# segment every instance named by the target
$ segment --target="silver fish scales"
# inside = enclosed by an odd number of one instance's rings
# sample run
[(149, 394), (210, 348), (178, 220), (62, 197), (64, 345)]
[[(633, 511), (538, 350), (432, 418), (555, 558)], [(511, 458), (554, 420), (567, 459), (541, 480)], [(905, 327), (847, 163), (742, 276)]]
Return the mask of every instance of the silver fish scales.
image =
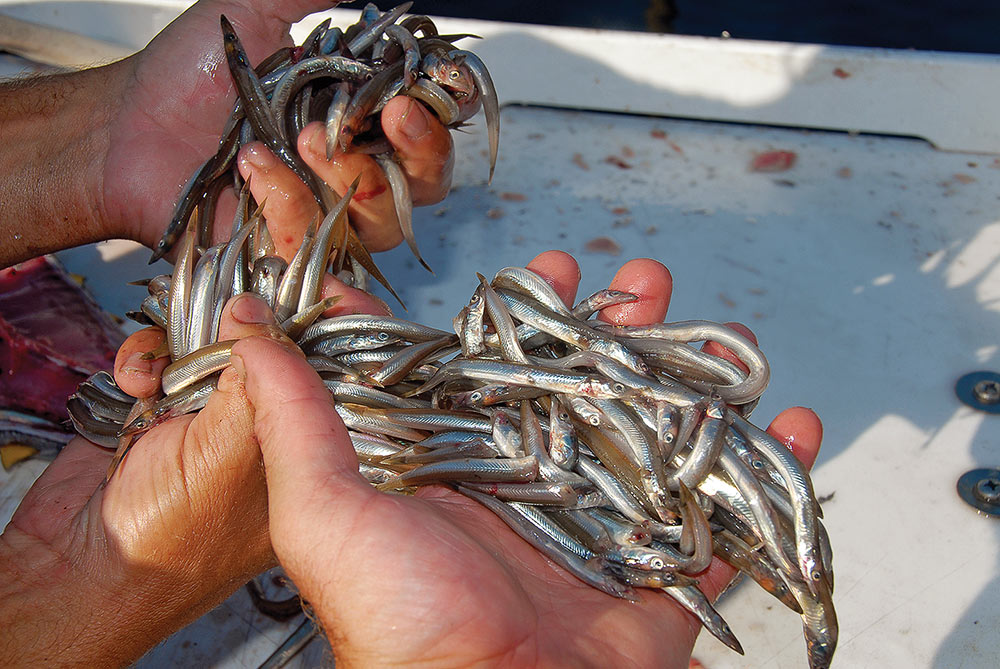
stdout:
[[(459, 315), (454, 336), (402, 319), (372, 316), (325, 317), (315, 314), (313, 326), (297, 326), (294, 339), (310, 348), (310, 361), (343, 400), (359, 445), (374, 437), (388, 445), (390, 455), (361, 454), (364, 474), (381, 489), (409, 492), (419, 485), (444, 484), (482, 502), (484, 494), (495, 500), (486, 505), (530, 542), (586, 582), (617, 597), (634, 598), (635, 587), (663, 588), (729, 647), (740, 650), (737, 638), (691, 580), (713, 554), (747, 573), (804, 620), (811, 667), (828, 666), (836, 641), (829, 545), (805, 469), (777, 442), (742, 415), (759, 399), (759, 392), (743, 397), (744, 405), (728, 405), (716, 394), (699, 392), (712, 369), (690, 369), (690, 379), (671, 366), (659, 367), (660, 356), (634, 352), (650, 370), (646, 378), (617, 361), (567, 341), (542, 341), (547, 357), (534, 347), (523, 348), (527, 364), (507, 361), (499, 338), (485, 333), (508, 327), (516, 339), (521, 322), (483, 315), (476, 334)], [(177, 414), (201, 409), (227, 356), (229, 342), (212, 342), (170, 367), (169, 388), (181, 388), (123, 422), (120, 396), (109, 395), (105, 378), (82, 385), (75, 408), (78, 431), (101, 444), (140, 433)], [(760, 350), (728, 329), (727, 342), (744, 355), (755, 385), (761, 393), (769, 370)], [(621, 531), (614, 535), (595, 530), (601, 523), (651, 529), (653, 545), (625, 545), (609, 537), (635, 536)], [(363, 341), (366, 353), (387, 352), (354, 360), (349, 349), (315, 347), (317, 333)], [(386, 387), (379, 384), (380, 370), (412, 348), (414, 355)], [(653, 334), (597, 327), (592, 330), (627, 343)], [(658, 423), (682, 412), (694, 423), (682, 431)], [(698, 322), (702, 337), (713, 340), (724, 325)], [(520, 297), (536, 310), (546, 308), (527, 294)], [(551, 457), (571, 447), (580, 457)], [(523, 328), (521, 346), (538, 331)], [(407, 403), (392, 406), (387, 396)], [(484, 345), (468, 346), (470, 336)], [(672, 331), (687, 331), (682, 322)], [(182, 326), (176, 337), (188, 337)]]
[[(140, 434), (168, 418), (202, 408), (227, 360), (229, 343), (216, 341), (222, 303), (243, 290), (256, 291), (270, 302), (289, 336), (309, 354), (308, 360), (327, 383), (351, 429), (362, 473), (381, 490), (406, 494), (423, 485), (447, 485), (491, 509), (518, 534), (578, 578), (612, 596), (635, 600), (636, 588), (661, 588), (728, 646), (743, 653), (735, 635), (697, 586), (697, 575), (714, 555), (743, 571), (802, 618), (810, 667), (829, 666), (837, 640), (830, 547), (807, 471), (784, 446), (747, 420), (768, 382), (770, 371), (765, 355), (748, 339), (717, 323), (693, 321), (643, 328), (616, 328), (589, 319), (599, 308), (636, 298), (603, 290), (571, 309), (555, 301), (540, 278), (523, 269), (505, 268), (493, 279), (470, 283), (472, 298), (454, 319), (454, 335), (401, 319), (372, 316), (324, 317), (332, 301), (320, 301), (316, 277), (343, 265), (348, 254), (368, 269), (367, 253), (351, 246), (346, 211), (353, 189), (336, 199), (320, 185), (314, 193), (328, 215), (312, 236), (322, 248), (289, 265), (264, 251), (258, 257), (249, 212), (257, 207), (246, 198), (229, 243), (204, 253), (218, 262), (199, 262), (195, 226), (186, 201), (202, 201), (213, 192), (198, 175), (226, 175), (218, 161), (231, 160), (230, 137), (250, 137), (248, 130), (228, 130), (215, 158), (192, 180), (204, 193), (182, 199), (158, 255), (189, 229), (179, 268), (168, 280), (149, 281), (151, 324), (164, 328), (173, 365), (164, 376), (164, 396), (148, 405), (127, 402), (105, 375), (87, 380), (73, 399), (74, 426), (85, 437), (118, 450), (116, 466)], [(365, 119), (393, 95), (408, 93), (430, 105), (442, 89), (458, 104), (462, 120), (480, 103), (486, 108), (493, 168), (498, 130), (494, 91), (481, 62), (442, 39), (426, 18), (400, 20), (406, 5), (342, 31), (320, 25), (297, 56), (282, 50), (253, 69), (241, 60), (236, 37), (226, 28), (234, 75), (246, 86), (229, 125), (252, 127), (254, 135), (275, 130), (274, 149), (314, 117), (326, 120), (333, 144), (379, 143)], [(732, 350), (750, 372), (700, 353), (692, 343), (712, 340)], [(455, 120), (454, 108), (442, 102), (440, 117)]]
[[(402, 17), (413, 3), (407, 2), (383, 14), (370, 4), (360, 22), (343, 30), (330, 27), (329, 20), (317, 26), (300, 47), (281, 49), (252, 67), (233, 27), (224, 16), (220, 17), (227, 60), (239, 97), (223, 129), (218, 150), (192, 176), (180, 195), (170, 221), (152, 255), (151, 263), (171, 251), (195, 213), (214, 211), (214, 202), (231, 183), (239, 191), (241, 182), (235, 159), (241, 145), (259, 139), (307, 185), (325, 215), (340, 198), (308, 166), (295, 149), (295, 138), (311, 121), (322, 121), (326, 126), (328, 158), (336, 148), (372, 153), (385, 173), (392, 192), (398, 221), (406, 242), (420, 263), (430, 269), (419, 253), (411, 224), (412, 206), (406, 181), (394, 160), (391, 148), (374, 117), (391, 98), (401, 94), (422, 102), (449, 128), (459, 127), (482, 108), (485, 114), (490, 149), (489, 174), (492, 179), (499, 140), (499, 102), (486, 65), (471, 52), (457, 48), (455, 43), (470, 35), (440, 36), (428, 17)], [(349, 255), (399, 299), (348, 222), (346, 247), (338, 250), (338, 269)], [(195, 245), (206, 247), (211, 236), (210, 221), (203, 221), (195, 233)]]

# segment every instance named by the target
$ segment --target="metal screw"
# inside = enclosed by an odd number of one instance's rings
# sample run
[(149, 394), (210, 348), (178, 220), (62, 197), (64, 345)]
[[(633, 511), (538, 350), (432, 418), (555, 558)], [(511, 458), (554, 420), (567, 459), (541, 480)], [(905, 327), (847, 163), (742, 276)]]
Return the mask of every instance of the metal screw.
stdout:
[(963, 500), (984, 514), (995, 517), (1000, 517), (1000, 469), (990, 468), (979, 468), (967, 472), (958, 479), (957, 486), (957, 492)]
[(973, 491), (976, 497), (988, 504), (1000, 504), (1000, 479), (993, 477), (979, 480), (974, 487)]
[(980, 381), (973, 386), (973, 393), (977, 400), (983, 404), (994, 404), (1000, 401), (1000, 383), (995, 380), (990, 379)]
[(956, 382), (955, 391), (960, 401), (974, 409), (991, 414), (1000, 414), (1000, 373), (985, 370), (965, 374)]

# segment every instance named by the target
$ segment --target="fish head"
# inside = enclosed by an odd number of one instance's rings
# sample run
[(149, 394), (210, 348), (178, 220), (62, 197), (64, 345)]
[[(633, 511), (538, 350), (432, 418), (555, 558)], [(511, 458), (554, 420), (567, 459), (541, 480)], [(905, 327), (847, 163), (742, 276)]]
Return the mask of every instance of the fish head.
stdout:
[(469, 96), (478, 95), (474, 77), (470, 69), (462, 62), (460, 57), (454, 59), (442, 54), (427, 54), (421, 64), (421, 71), (434, 82), (443, 88), (460, 96)]

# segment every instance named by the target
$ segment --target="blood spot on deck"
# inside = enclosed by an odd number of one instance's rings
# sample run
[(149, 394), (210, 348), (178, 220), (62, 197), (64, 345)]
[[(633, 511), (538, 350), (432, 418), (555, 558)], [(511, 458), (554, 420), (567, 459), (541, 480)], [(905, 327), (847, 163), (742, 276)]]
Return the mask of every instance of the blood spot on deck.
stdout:
[(614, 240), (608, 237), (597, 237), (588, 241), (585, 246), (586, 251), (594, 253), (606, 253), (612, 255), (619, 255), (621, 252), (621, 246)]
[(631, 169), (632, 165), (620, 157), (611, 155), (612, 156), (607, 156), (604, 160), (604, 162), (615, 166), (621, 169)]
[(665, 140), (669, 147), (674, 151), (680, 155), (684, 154), (683, 149), (677, 144), (668, 138), (668, 133), (659, 129), (654, 129), (649, 133), (653, 138), (658, 139)]
[(750, 171), (757, 172), (783, 172), (789, 170), (795, 165), (797, 159), (797, 155), (794, 151), (776, 150), (756, 154), (750, 164)]

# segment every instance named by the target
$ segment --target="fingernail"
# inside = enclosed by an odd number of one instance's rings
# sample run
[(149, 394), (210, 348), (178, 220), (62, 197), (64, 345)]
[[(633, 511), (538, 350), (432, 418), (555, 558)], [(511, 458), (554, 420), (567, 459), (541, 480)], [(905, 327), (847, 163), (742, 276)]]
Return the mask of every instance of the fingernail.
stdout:
[(371, 299), (380, 305), (384, 311), (384, 315), (392, 315), (392, 310), (388, 303), (380, 297), (374, 295), (370, 295)]
[(143, 359), (146, 353), (138, 351), (131, 354), (122, 367), (122, 372), (134, 372), (148, 374), (152, 372), (152, 360)]
[(411, 100), (407, 109), (400, 121), (400, 129), (405, 136), (412, 140), (418, 140), (427, 135), (430, 131), (430, 126), (426, 114), (427, 113), (419, 102)]
[(230, 366), (228, 371), (231, 370), (238, 378), (242, 383), (246, 377), (246, 371), (244, 363), (241, 356), (237, 354), (233, 354), (230, 359)]
[(326, 161), (326, 132), (322, 125), (318, 124), (314, 124), (307, 127), (303, 132), (307, 134), (303, 139), (306, 149), (317, 158)]
[(267, 170), (272, 166), (274, 158), (272, 154), (265, 148), (252, 145), (246, 148), (241, 154), (241, 160), (253, 167), (262, 170)]
[(236, 298), (230, 309), (231, 316), (238, 322), (244, 324), (272, 324), (276, 323), (272, 310), (262, 299), (251, 293), (243, 293)]

